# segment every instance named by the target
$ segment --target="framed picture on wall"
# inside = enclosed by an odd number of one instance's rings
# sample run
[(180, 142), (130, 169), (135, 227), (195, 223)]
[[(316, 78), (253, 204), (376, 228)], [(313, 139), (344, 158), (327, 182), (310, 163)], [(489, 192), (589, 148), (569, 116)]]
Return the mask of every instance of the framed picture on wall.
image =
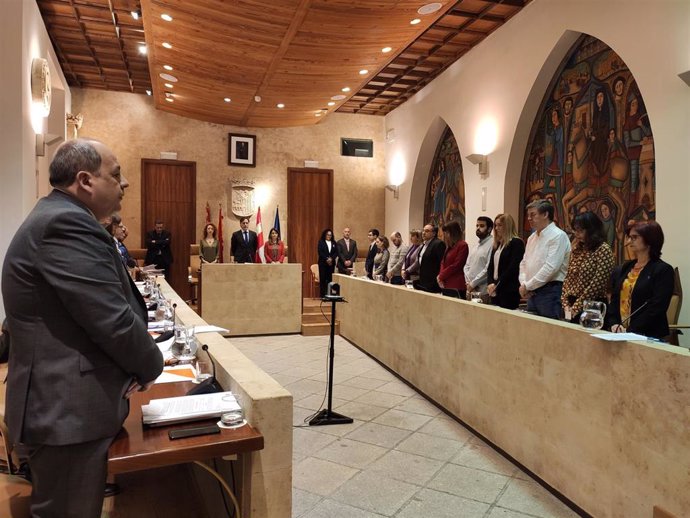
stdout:
[(238, 134), (229, 134), (229, 153), (228, 164), (234, 166), (238, 166), (255, 167), (256, 163), (256, 135)]

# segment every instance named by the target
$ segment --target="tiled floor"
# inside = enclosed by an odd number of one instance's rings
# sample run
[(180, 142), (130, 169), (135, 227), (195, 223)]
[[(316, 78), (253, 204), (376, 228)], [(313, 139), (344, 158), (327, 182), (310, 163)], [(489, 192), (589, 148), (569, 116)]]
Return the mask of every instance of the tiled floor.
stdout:
[(321, 407), (325, 395), (328, 337), (306, 337), (292, 335), (230, 339), (232, 343), (288, 389), (294, 395), (293, 518), (372, 518), (389, 517), (412, 518), (516, 518), (535, 517), (550, 518), (578, 516), (519, 469), (386, 370), (346, 341), (337, 336), (333, 400), (333, 409), (355, 419), (353, 424), (309, 428), (303, 421)]

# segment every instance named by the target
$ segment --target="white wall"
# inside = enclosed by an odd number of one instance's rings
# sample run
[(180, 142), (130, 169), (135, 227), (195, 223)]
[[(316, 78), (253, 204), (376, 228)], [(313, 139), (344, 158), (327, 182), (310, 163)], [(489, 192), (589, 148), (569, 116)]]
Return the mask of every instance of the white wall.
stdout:
[[(398, 175), (396, 164), (404, 164), (406, 178), (400, 189), (400, 200), (394, 200), (390, 192), (386, 194), (386, 231), (421, 226), (419, 202), (423, 199), (430, 162), (428, 147), (436, 142), (422, 144), (429, 133), (437, 132), (440, 118), (448, 124), (456, 137), (463, 160), (467, 222), (472, 222), (480, 215), (494, 216), (504, 210), (518, 217), (519, 181), (527, 140), (536, 112), (550, 80), (565, 53), (581, 32), (596, 36), (618, 53), (632, 71), (647, 106), (654, 136), (656, 157), (657, 217), (667, 236), (663, 258), (680, 269), (686, 292), (690, 291), (690, 260), (687, 225), (690, 220), (690, 138), (690, 88), (677, 75), (690, 69), (690, 3), (686, 0), (661, 0), (651, 3), (645, 0), (534, 0), (514, 18), (461, 59), (406, 103), (386, 116), (386, 130), (395, 129), (395, 140), (386, 146), (388, 177)], [(475, 133), (486, 120), (495, 125), (497, 133), (496, 145), (489, 158), (490, 175), (481, 180), (476, 167), (463, 157), (475, 152)], [(481, 212), (481, 187), (488, 189), (487, 211)], [(690, 303), (686, 302), (680, 320), (690, 323)]]
[[(36, 3), (32, 0), (2, 0), (3, 15), (0, 19), (0, 116), (0, 176), (2, 183), (0, 194), (0, 262), (4, 260), (7, 248), (16, 230), (26, 215), (33, 207), (39, 195), (48, 192), (47, 170), (51, 151), (56, 146), (46, 149), (46, 157), (39, 160), (35, 155), (35, 134), (31, 119), (31, 60), (36, 57), (48, 58), (55, 98), (51, 111), (51, 128), (59, 127), (59, 120), (64, 121), (65, 111), (69, 111), (71, 100), (69, 89), (61, 70)], [(0, 318), (4, 318), (4, 306), (0, 298)], [(63, 125), (62, 138), (66, 134)]]

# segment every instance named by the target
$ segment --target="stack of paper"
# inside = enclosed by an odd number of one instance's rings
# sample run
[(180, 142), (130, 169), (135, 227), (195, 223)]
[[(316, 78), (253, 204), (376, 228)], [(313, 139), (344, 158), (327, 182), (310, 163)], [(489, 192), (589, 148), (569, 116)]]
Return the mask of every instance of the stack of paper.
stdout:
[(154, 426), (199, 420), (218, 417), (223, 413), (241, 409), (234, 395), (230, 392), (219, 392), (221, 393), (204, 394), (151, 400), (149, 404), (142, 406), (142, 419), (144, 424)]

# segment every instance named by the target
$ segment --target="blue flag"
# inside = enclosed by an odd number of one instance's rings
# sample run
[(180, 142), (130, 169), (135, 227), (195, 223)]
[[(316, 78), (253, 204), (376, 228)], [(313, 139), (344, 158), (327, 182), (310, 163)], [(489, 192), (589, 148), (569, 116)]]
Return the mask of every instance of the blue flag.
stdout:
[(280, 228), (279, 209), (277, 205), (276, 209), (275, 218), (273, 228), (277, 229), (278, 234), (282, 236)]

